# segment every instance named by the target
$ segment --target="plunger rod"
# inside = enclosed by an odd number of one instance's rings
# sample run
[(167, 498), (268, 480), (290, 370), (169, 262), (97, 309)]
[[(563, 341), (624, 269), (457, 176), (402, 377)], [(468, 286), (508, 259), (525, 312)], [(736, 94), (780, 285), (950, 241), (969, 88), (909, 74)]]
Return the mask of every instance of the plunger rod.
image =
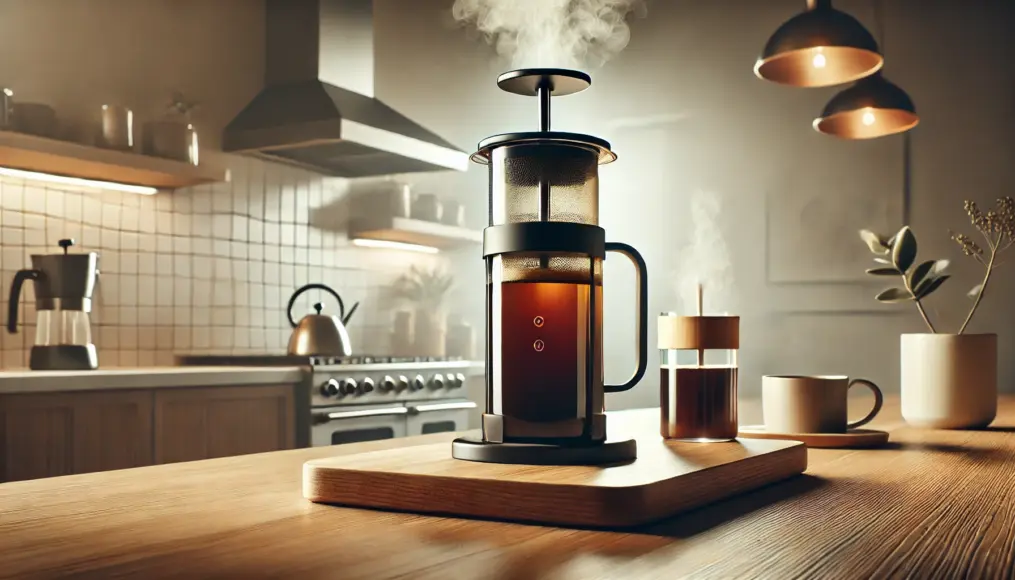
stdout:
[[(696, 312), (699, 317), (703, 316), (703, 285), (699, 282), (696, 286)], [(697, 363), (700, 367), (705, 365), (704, 357), (704, 349), (699, 348), (697, 351)]]
[[(540, 125), (540, 131), (546, 132), (550, 130), (551, 117), (550, 112), (551, 88), (546, 82), (537, 87), (537, 92), (539, 103)], [(538, 184), (539, 190), (539, 221), (549, 221), (550, 211), (550, 183), (541, 177)], [(548, 265), (548, 258), (543, 254), (540, 258), (540, 267), (545, 269)]]
[[(540, 130), (545, 132), (550, 130), (550, 109), (551, 87), (545, 82), (537, 87), (537, 93), (539, 101), (540, 123)], [(550, 185), (545, 179), (541, 178), (539, 182), (539, 221), (548, 221), (550, 210)]]
[(551, 87), (546, 84), (542, 84), (537, 89), (537, 93), (539, 101), (540, 127), (540, 131), (549, 131), (551, 122)]

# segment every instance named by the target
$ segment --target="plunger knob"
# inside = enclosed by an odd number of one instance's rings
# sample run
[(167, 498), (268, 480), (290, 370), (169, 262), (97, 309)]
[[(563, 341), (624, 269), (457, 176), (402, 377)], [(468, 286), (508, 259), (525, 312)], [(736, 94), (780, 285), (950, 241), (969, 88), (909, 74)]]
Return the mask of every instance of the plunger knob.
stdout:
[(529, 69), (519, 69), (501, 74), (498, 78), (497, 85), (504, 91), (525, 96), (537, 96), (541, 87), (549, 88), (551, 96), (564, 96), (583, 91), (591, 85), (591, 77), (587, 74), (577, 70), (553, 68), (533, 68)]

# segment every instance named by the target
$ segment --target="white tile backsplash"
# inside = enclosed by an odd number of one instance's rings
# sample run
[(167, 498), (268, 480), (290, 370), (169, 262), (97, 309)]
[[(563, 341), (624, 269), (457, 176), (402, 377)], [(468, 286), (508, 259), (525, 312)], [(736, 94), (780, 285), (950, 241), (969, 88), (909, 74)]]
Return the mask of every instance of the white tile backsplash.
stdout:
[(143, 274), (138, 276), (138, 306), (156, 306), (156, 278), (154, 274), (149, 275)]
[(57, 217), (63, 217), (66, 210), (65, 199), (65, 193), (58, 190), (47, 190), (45, 194), (46, 196), (46, 209), (45, 213), (50, 216)]
[[(296, 287), (312, 282), (332, 283), (348, 302), (364, 302), (350, 331), (361, 352), (386, 350), (387, 331), (390, 306), (376, 299), (409, 264), (436, 265), (440, 258), (425, 256), (398, 257), (398, 253), (351, 247), (342, 231), (325, 231), (309, 225), (314, 208), (333, 203), (345, 194), (345, 182), (281, 165), (239, 157), (229, 159), (234, 182), (200, 186), (150, 196), (55, 187), (8, 178), (0, 179), (0, 292), (5, 297), (15, 271), (28, 266), (30, 253), (56, 252), (55, 242), (62, 237), (75, 238), (78, 250), (99, 252), (101, 277), (95, 298), (93, 337), (100, 351), (100, 364), (132, 366), (172, 362), (172, 351), (230, 350), (284, 352), (290, 331), (283, 308)], [(6, 367), (24, 367), (34, 334), (34, 307), (22, 306), (22, 332), (0, 338), (0, 362)], [(296, 309), (309, 312), (312, 298), (307, 296)], [(29, 283), (22, 298), (30, 303), (34, 294)], [(331, 301), (327, 296), (314, 296), (313, 300)]]
[(102, 209), (102, 227), (111, 231), (116, 232), (120, 231), (121, 227), (121, 207), (117, 205), (103, 204)]
[(0, 200), (2, 200), (2, 205), (4, 209), (20, 213), (23, 209), (23, 183), (19, 180), (10, 180), (0, 184)]
[(26, 185), (23, 190), (24, 194), (23, 201), (23, 211), (26, 213), (46, 214), (46, 190), (40, 187)]

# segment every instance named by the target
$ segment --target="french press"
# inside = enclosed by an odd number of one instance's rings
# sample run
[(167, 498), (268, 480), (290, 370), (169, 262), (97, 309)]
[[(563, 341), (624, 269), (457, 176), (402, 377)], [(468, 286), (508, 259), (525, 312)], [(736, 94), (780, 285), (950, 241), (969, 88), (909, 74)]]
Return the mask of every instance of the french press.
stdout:
[[(482, 418), (482, 438), (457, 438), (452, 445), (454, 458), (499, 463), (554, 464), (599, 464), (635, 459), (635, 440), (608, 441), (603, 394), (629, 390), (644, 376), (647, 360), (647, 275), (644, 260), (631, 245), (605, 242), (605, 232), (598, 224), (598, 165), (616, 160), (608, 142), (590, 135), (550, 131), (550, 97), (574, 94), (590, 86), (591, 78), (583, 72), (561, 69), (524, 69), (506, 73), (497, 78), (500, 89), (511, 93), (539, 98), (540, 131), (496, 135), (483, 140), (471, 160), (489, 167), (489, 225), (484, 232), (483, 252), (486, 265), (486, 408)], [(602, 264), (607, 252), (618, 252), (634, 262), (637, 274), (637, 367), (631, 379), (620, 385), (603, 385), (603, 295)]]
[(91, 336), (89, 318), (92, 305), (92, 297), (98, 274), (98, 255), (94, 253), (68, 253), (74, 242), (71, 238), (58, 241), (63, 254), (31, 255), (32, 269), (19, 270), (14, 277), (10, 292), (7, 329), (12, 334), (17, 332), (18, 306), (22, 285), (27, 280), (33, 281), (35, 286), (36, 326), (35, 342), (30, 352), (30, 368), (34, 370), (88, 370), (98, 368), (97, 352)]

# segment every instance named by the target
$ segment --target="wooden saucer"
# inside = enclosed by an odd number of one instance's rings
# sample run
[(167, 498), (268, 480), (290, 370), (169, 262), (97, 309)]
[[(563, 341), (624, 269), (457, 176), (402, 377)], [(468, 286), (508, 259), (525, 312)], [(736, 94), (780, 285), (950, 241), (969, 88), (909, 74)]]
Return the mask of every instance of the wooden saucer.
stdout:
[(805, 443), (808, 447), (819, 448), (863, 448), (876, 447), (886, 444), (890, 435), (884, 431), (865, 429), (852, 429), (844, 433), (780, 433), (767, 431), (764, 425), (739, 426), (738, 438), (789, 440), (793, 440)]

